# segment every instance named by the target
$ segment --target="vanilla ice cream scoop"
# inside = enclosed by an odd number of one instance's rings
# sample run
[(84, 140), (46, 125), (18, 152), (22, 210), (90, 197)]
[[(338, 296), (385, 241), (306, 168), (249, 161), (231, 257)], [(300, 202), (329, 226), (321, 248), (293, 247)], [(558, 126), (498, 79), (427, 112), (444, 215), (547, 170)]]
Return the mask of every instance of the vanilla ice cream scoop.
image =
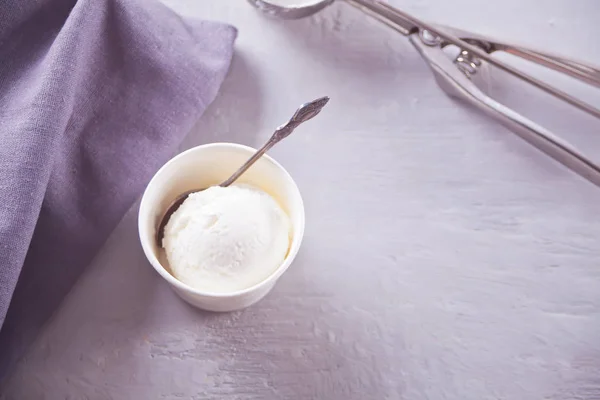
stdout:
[(225, 293), (245, 289), (263, 281), (281, 265), (285, 258), (289, 249), (292, 232), (289, 217), (270, 195), (257, 188), (246, 185), (235, 185), (227, 187), (214, 186), (202, 191), (190, 194), (178, 209), (173, 213), (165, 227), (164, 236), (162, 243), (172, 274), (180, 281), (198, 290), (216, 293)]

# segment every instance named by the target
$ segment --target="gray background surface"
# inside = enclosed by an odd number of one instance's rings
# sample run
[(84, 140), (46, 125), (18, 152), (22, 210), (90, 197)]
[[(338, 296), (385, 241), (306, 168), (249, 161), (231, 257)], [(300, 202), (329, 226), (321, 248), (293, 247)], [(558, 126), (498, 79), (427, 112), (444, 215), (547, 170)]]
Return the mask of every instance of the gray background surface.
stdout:
[[(407, 41), (344, 4), (337, 4), (309, 19), (284, 23), (263, 18), (241, 0), (198, 1), (180, 0), (168, 3), (183, 15), (227, 21), (240, 28), (234, 65), (219, 95), (182, 147), (227, 140), (257, 146), (301, 103), (327, 93), (332, 99), (324, 112), (271, 152), (295, 177), (305, 199), (307, 218), (306, 238), (296, 261), (267, 298), (245, 311), (215, 315), (194, 310), (178, 299), (146, 262), (137, 239), (135, 206), (129, 213), (2, 389), (5, 399), (262, 399), (266, 398), (323, 399), (600, 399), (600, 190), (541, 154), (490, 119), (443, 95), (423, 61)], [(392, 2), (424, 18), (539, 47), (600, 64), (600, 3), (596, 0), (479, 1), (399, 0)], [(600, 159), (600, 123), (559, 103), (495, 71), (482, 71), (487, 91), (585, 149), (596, 160)], [(549, 78), (598, 105), (600, 94), (549, 74)]]

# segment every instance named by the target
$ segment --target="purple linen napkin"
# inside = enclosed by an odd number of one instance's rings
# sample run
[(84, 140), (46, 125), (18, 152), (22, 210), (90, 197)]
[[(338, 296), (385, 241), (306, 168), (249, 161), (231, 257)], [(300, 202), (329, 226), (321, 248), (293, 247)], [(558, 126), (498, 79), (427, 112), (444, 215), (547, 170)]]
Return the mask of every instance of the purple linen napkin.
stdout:
[(0, 328), (0, 379), (24, 351), (110, 233), (141, 192), (153, 173), (166, 160), (214, 98), (229, 68), (236, 32), (233, 27), (213, 22), (185, 20), (154, 0), (5, 0), (0, 3)]

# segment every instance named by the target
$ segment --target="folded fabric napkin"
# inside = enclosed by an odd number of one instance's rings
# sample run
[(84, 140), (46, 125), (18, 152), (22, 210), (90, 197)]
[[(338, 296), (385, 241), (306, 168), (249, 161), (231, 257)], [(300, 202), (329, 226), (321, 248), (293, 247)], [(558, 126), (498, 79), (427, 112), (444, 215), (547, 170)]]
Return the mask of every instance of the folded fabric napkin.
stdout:
[(0, 6), (0, 379), (24, 351), (110, 233), (141, 192), (153, 173), (168, 158), (214, 98), (230, 65), (236, 32), (233, 27), (217, 23), (183, 19), (156, 0), (3, 0)]

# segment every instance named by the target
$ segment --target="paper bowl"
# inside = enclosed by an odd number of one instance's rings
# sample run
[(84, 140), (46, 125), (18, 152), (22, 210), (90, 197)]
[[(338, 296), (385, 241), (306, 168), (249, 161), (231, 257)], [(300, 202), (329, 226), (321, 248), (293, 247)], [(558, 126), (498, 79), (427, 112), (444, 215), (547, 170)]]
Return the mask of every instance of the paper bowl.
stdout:
[(214, 293), (198, 290), (178, 280), (170, 273), (164, 252), (156, 243), (156, 233), (159, 222), (168, 206), (182, 193), (191, 190), (203, 188), (218, 184), (228, 177), (254, 153), (255, 149), (242, 145), (230, 143), (215, 143), (192, 148), (178, 155), (165, 164), (154, 176), (148, 185), (142, 197), (138, 218), (139, 236), (144, 253), (152, 266), (183, 300), (200, 309), (223, 312), (241, 309), (252, 305), (267, 295), (281, 276), (289, 267), (297, 254), (303, 238), (305, 223), (305, 215), (302, 197), (296, 184), (288, 172), (270, 156), (266, 155), (256, 162), (236, 183), (245, 183), (260, 188), (274, 197), (290, 218), (292, 225), (292, 238), (288, 255), (280, 266), (262, 282), (248, 288), (228, 293)]

